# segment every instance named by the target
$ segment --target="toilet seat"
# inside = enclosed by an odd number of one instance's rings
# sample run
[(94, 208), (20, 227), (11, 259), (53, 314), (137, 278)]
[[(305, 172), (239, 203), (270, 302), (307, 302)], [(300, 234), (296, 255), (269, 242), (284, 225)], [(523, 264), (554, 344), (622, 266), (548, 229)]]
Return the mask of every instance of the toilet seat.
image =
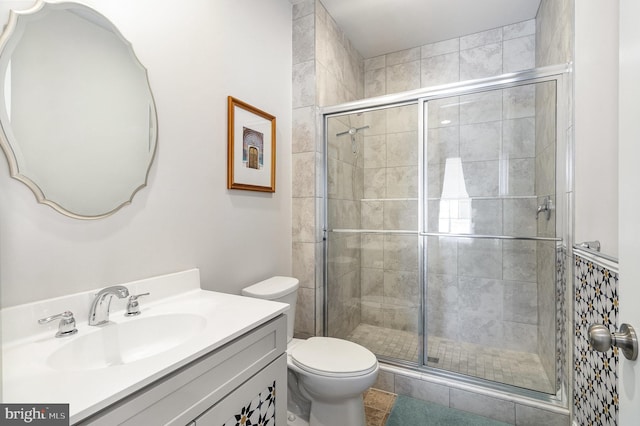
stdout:
[(369, 374), (377, 369), (378, 365), (376, 357), (372, 352), (360, 345), (346, 340), (326, 337), (312, 337), (292, 347), (290, 352), (291, 360), (295, 366), (311, 374), (332, 377), (351, 377)]

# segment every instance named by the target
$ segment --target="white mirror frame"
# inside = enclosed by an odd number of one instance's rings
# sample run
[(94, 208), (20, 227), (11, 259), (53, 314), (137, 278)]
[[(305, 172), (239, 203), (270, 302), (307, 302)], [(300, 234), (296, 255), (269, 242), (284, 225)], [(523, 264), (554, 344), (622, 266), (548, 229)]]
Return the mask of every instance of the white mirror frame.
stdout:
[[(133, 190), (130, 196), (114, 208), (108, 211), (92, 215), (79, 214), (71, 211), (46, 196), (40, 187), (29, 177), (21, 173), (17, 157), (11, 143), (14, 139), (6, 109), (3, 105), (0, 109), (0, 147), (5, 153), (9, 167), (10, 176), (26, 185), (33, 193), (39, 203), (47, 205), (63, 215), (77, 219), (90, 220), (104, 218), (114, 214), (126, 205), (130, 204), (135, 194), (147, 185), (150, 170), (155, 158), (158, 143), (157, 116), (153, 94), (149, 85), (148, 72), (136, 56), (130, 42), (125, 39), (114, 24), (104, 17), (105, 21), (110, 23), (114, 34), (122, 41), (129, 50), (132, 57), (138, 64), (144, 73), (150, 96), (149, 108), (150, 134), (149, 143), (153, 145), (143, 182)], [(19, 11), (11, 10), (8, 21), (0, 37), (0, 70), (3, 74), (10, 60), (5, 53), (5, 48), (20, 27), (19, 22), (21, 18), (41, 12), (45, 7), (58, 8), (74, 7), (83, 8), (95, 14), (102, 15), (89, 7), (79, 3), (63, 2), (49, 3), (43, 0), (37, 0), (35, 5), (29, 9)], [(4, 88), (0, 86), (0, 95), (4, 94)], [(0, 81), (4, 87), (4, 73)], [(0, 96), (0, 102), (4, 103), (4, 99)]]

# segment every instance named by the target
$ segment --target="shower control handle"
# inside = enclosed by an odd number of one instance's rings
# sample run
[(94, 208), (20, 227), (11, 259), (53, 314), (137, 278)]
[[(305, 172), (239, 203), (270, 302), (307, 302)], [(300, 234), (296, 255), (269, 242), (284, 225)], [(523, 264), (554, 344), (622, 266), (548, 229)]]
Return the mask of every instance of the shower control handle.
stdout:
[(553, 208), (552, 201), (550, 197), (546, 196), (543, 201), (543, 203), (538, 206), (536, 212), (536, 220), (537, 220), (540, 214), (540, 213), (545, 212), (545, 217), (547, 221), (550, 220), (551, 216), (551, 211)]
[(604, 325), (598, 324), (591, 324), (588, 330), (589, 342), (594, 349), (601, 352), (606, 352), (613, 346), (620, 348), (624, 356), (630, 360), (636, 360), (638, 356), (638, 343), (637, 336), (633, 327), (627, 324), (621, 324), (619, 332), (610, 332), (608, 328)]

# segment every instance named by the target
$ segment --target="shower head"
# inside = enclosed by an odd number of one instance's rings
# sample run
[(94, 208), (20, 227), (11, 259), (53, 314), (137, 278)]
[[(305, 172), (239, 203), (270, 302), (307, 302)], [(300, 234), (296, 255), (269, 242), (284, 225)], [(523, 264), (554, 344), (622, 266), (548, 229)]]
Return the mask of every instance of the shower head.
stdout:
[(341, 136), (347, 134), (354, 136), (361, 130), (363, 130), (368, 128), (371, 127), (367, 125), (367, 126), (360, 127), (358, 128), (352, 127), (348, 130), (343, 132), (337, 133), (336, 136)]
[(368, 124), (367, 126), (360, 127), (358, 128), (352, 127), (348, 130), (344, 132), (337, 133), (336, 136), (341, 136), (347, 134), (349, 134), (351, 138), (352, 151), (353, 153), (356, 157), (357, 159), (358, 151), (356, 141), (356, 134), (361, 130), (363, 130), (369, 128)]

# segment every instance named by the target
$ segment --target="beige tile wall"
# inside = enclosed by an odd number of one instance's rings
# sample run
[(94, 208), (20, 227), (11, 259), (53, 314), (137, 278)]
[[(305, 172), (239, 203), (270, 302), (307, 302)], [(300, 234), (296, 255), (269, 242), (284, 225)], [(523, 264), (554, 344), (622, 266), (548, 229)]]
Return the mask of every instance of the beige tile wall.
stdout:
[[(352, 48), (323, 6), (318, 1), (304, 0), (294, 4), (294, 201), (294, 273), (302, 280), (301, 305), (315, 310), (314, 315), (298, 312), (298, 334), (313, 334), (320, 329), (322, 284), (320, 218), (321, 187), (320, 183), (322, 146), (315, 118), (318, 106), (329, 105), (356, 99), (532, 68), (536, 62), (536, 21), (532, 20), (488, 31), (363, 60)], [(412, 197), (418, 186), (399, 182), (415, 182), (418, 167), (414, 164), (394, 164), (411, 158), (409, 154), (394, 149), (410, 136), (409, 132), (392, 133), (387, 128), (387, 112), (371, 113), (370, 127), (364, 134), (363, 167), (330, 155), (330, 168), (340, 169), (339, 176), (346, 177), (347, 183), (329, 182), (329, 188), (336, 191), (337, 201), (330, 205), (330, 215), (351, 217), (354, 227), (394, 229), (401, 225), (410, 225), (418, 206), (383, 199), (391, 197)], [(390, 251), (385, 252), (380, 246), (418, 246), (410, 241), (400, 242), (397, 237), (365, 235), (358, 242), (353, 238), (333, 242), (335, 266), (339, 271), (340, 289), (336, 296), (351, 296), (335, 305), (335, 330), (340, 329), (339, 323), (357, 323), (361, 309), (363, 319), (374, 323), (393, 324), (403, 329), (418, 329), (413, 305), (403, 306), (404, 312), (390, 308), (375, 312), (384, 305), (385, 280), (397, 283), (399, 274), (415, 273), (415, 268), (392, 272), (383, 268), (395, 262)], [(513, 102), (514, 97), (507, 93), (494, 100), (505, 120), (499, 127), (490, 121), (491, 108), (472, 110), (460, 108), (457, 119), (468, 124), (430, 130), (430, 136), (443, 140), (432, 152), (437, 156), (450, 154), (447, 150), (455, 149), (463, 159), (468, 159), (468, 175), (485, 176), (498, 165), (490, 145), (479, 144), (477, 138), (495, 141), (498, 133), (504, 141), (521, 140), (522, 132), (533, 132), (534, 114), (523, 114), (523, 108), (535, 108), (535, 93), (531, 94), (532, 105)], [(486, 254), (486, 248), (465, 244), (459, 251), (457, 243), (429, 241), (432, 254), (429, 258), (431, 272), (470, 274), (480, 266), (480, 274), (492, 280), (504, 276), (526, 290), (522, 293), (502, 285), (500, 303), (511, 307), (510, 295), (536, 293), (523, 278), (532, 276), (530, 265), (521, 261), (537, 251), (535, 244), (502, 244), (487, 253), (495, 253), (495, 262), (473, 263), (473, 253)], [(498, 233), (497, 225), (506, 233), (536, 225), (513, 222), (522, 212), (535, 208), (535, 200), (512, 200), (499, 204), (489, 201), (478, 204), (478, 226), (488, 233)], [(523, 159), (511, 162), (510, 192), (532, 193), (536, 166), (528, 146), (514, 145), (501, 147)], [(355, 203), (356, 197), (345, 197), (343, 185), (359, 185), (362, 178), (364, 202)], [(474, 179), (469, 184), (470, 195), (479, 195), (487, 191), (486, 182)], [(432, 167), (429, 182), (436, 187), (443, 171), (440, 167)], [(345, 251), (360, 243), (364, 248), (362, 255), (345, 255)], [(503, 224), (489, 219), (497, 216), (505, 217)], [(516, 306), (527, 307), (526, 301), (513, 301)], [(454, 148), (446, 142), (452, 139), (458, 142)], [(377, 261), (382, 268), (367, 267)], [(532, 313), (527, 321), (531, 322), (539, 313)], [(441, 328), (449, 320), (441, 316)], [(352, 282), (364, 282), (359, 289)], [(412, 294), (408, 286), (401, 293)], [(346, 130), (353, 124), (341, 123)], [(359, 293), (363, 306), (356, 303)], [(349, 324), (340, 333), (348, 333)], [(521, 180), (522, 170), (529, 170)], [(439, 328), (435, 318), (432, 326)], [(394, 117), (400, 124), (403, 118)]]
[(323, 153), (322, 128), (317, 121), (318, 107), (325, 106), (363, 98), (362, 70), (363, 59), (354, 49), (320, 2), (315, 0), (294, 0), (293, 5), (293, 116), (292, 143), (293, 197), (292, 201), (293, 221), (292, 227), (293, 253), (293, 273), (300, 281), (295, 333), (302, 337), (321, 333), (322, 319), (322, 217), (322, 157)]
[[(557, 226), (563, 229), (566, 225), (562, 222), (566, 214), (563, 208), (568, 194), (563, 183), (556, 184), (552, 168), (556, 164), (563, 165), (563, 157), (556, 158), (555, 88), (548, 86), (539, 86), (536, 95), (536, 184), (539, 205), (543, 200), (543, 196), (550, 195), (556, 208), (550, 221), (540, 218), (537, 222), (537, 232), (539, 236), (555, 236)], [(567, 381), (562, 361), (566, 359), (566, 347), (572, 346), (572, 341), (558, 342), (552, 336), (567, 336), (573, 333), (566, 333), (567, 321), (565, 316), (556, 313), (556, 305), (563, 301), (558, 298), (570, 298), (571, 290), (564, 294), (558, 292), (558, 288), (566, 288), (547, 285), (556, 271), (556, 263), (552, 264), (548, 261), (556, 252), (556, 248), (548, 243), (538, 243), (537, 261), (539, 306), (538, 351), (548, 376), (553, 377), (558, 370), (557, 379)], [(571, 62), (573, 57), (573, 0), (542, 0), (536, 20), (536, 66), (540, 67)], [(571, 122), (568, 128), (559, 130), (560, 134), (570, 134)], [(561, 180), (564, 176), (563, 171), (558, 168), (557, 177)], [(568, 266), (572, 263), (566, 259), (561, 258)], [(565, 306), (571, 306), (571, 301), (566, 301)], [(560, 251), (560, 256), (564, 256), (565, 251)], [(565, 274), (570, 278), (571, 274)]]
[[(297, 330), (297, 335), (308, 335), (320, 332), (322, 321), (322, 237), (319, 231), (320, 218), (322, 134), (316, 120), (319, 106), (473, 78), (477, 78), (539, 66), (569, 62), (571, 56), (573, 0), (543, 0), (536, 21), (528, 21), (498, 29), (364, 60), (352, 50), (320, 3), (315, 0), (294, 0), (293, 127), (294, 194), (293, 257), (294, 273), (302, 282)], [(378, 248), (385, 244), (385, 237), (378, 235), (363, 235), (360, 241), (343, 242), (344, 250), (353, 245), (362, 247), (360, 259), (352, 261), (361, 265), (360, 276), (347, 267), (343, 275), (363, 282), (361, 289), (361, 303), (382, 303), (385, 294), (384, 277), (374, 270), (385, 268), (385, 253)], [(432, 294), (432, 300), (442, 302), (431, 308), (434, 312), (446, 303), (458, 303), (457, 293), (449, 291), (453, 281), (447, 279), (446, 273), (458, 274), (458, 244), (429, 240), (429, 270), (444, 282)], [(532, 255), (545, 249), (532, 244), (504, 242), (503, 247), (502, 274), (510, 280), (519, 281), (528, 276), (536, 265), (531, 263)], [(386, 197), (387, 172), (372, 167), (366, 168), (362, 163), (363, 197), (373, 199)], [(431, 148), (429, 161), (438, 163), (437, 157), (460, 152), (460, 146), (446, 143), (451, 139), (459, 141), (462, 130), (457, 127), (433, 130), (443, 142)], [(359, 208), (353, 203), (354, 216), (375, 224), (375, 215), (386, 205), (362, 201)], [(512, 117), (513, 121), (502, 126), (503, 138), (531, 128), (531, 120)], [(362, 155), (373, 165), (387, 149), (366, 151)], [(528, 315), (530, 306), (525, 303), (510, 312), (511, 316)], [(503, 211), (531, 208), (514, 203), (502, 205)], [(518, 225), (505, 219), (502, 225), (506, 233)], [(376, 139), (372, 132), (369, 143), (385, 145), (387, 141), (380, 137)], [(536, 144), (536, 157), (551, 156), (551, 151), (540, 153), (541, 145)], [(516, 417), (525, 412), (529, 408), (516, 404)], [(413, 394), (396, 382), (395, 392)], [(541, 168), (547, 159), (533, 165), (534, 173)], [(372, 131), (384, 120), (372, 119)], [(509, 148), (515, 151), (530, 148), (514, 145)], [(426, 382), (416, 379), (416, 386), (424, 388)], [(366, 310), (362, 308), (362, 320), (367, 320)], [(488, 133), (495, 130), (488, 127), (480, 130)], [(540, 108), (540, 100), (536, 94), (536, 108)], [(504, 256), (505, 244), (507, 251), (512, 255)], [(348, 161), (339, 167), (348, 168)], [(540, 123), (535, 120), (536, 132)], [(439, 121), (447, 117), (433, 117)], [(536, 186), (546, 184), (538, 180)], [(527, 286), (524, 291), (534, 291)], [(504, 217), (516, 217), (516, 213)]]
[[(500, 193), (530, 198), (473, 200), (474, 234), (535, 235), (535, 221), (531, 213), (537, 208), (534, 195), (535, 175), (535, 90), (531, 88), (515, 88), (433, 102), (429, 107), (428, 154), (429, 231), (436, 231), (445, 160), (450, 157), (461, 157), (463, 164), (468, 192), (471, 197), (497, 197)], [(538, 349), (535, 275), (535, 243), (518, 243), (482, 240), (476, 241), (428, 238), (429, 294), (429, 332), (445, 337), (534, 352)], [(365, 96), (374, 96), (532, 68), (535, 64), (535, 20), (525, 22), (365, 60)], [(372, 121), (378, 125), (365, 133), (365, 199), (362, 209), (363, 226), (379, 229), (417, 229), (417, 202), (383, 200), (396, 197), (417, 197), (417, 155), (404, 151), (402, 141), (415, 136), (415, 128), (406, 121), (417, 112), (389, 110), (378, 114)], [(417, 285), (417, 261), (411, 253), (417, 250), (417, 242), (405, 236), (404, 249), (395, 253), (383, 245), (388, 241), (382, 236), (368, 236), (362, 276), (372, 279), (374, 284), (363, 282), (362, 322), (412, 331), (418, 330)], [(413, 298), (385, 298), (386, 280), (400, 273), (404, 278), (402, 287), (394, 289)], [(413, 262), (409, 270), (394, 270), (393, 259), (401, 252), (406, 264)], [(389, 111), (394, 111), (401, 126), (395, 126), (399, 134), (393, 134), (387, 128)], [(508, 163), (506, 187), (501, 188), (500, 169)], [(375, 267), (367, 266), (368, 257), (385, 259)], [(407, 219), (394, 218), (394, 209)], [(407, 280), (413, 270), (416, 281)], [(397, 305), (398, 300), (410, 300), (403, 305)], [(406, 164), (394, 164), (399, 158)]]

